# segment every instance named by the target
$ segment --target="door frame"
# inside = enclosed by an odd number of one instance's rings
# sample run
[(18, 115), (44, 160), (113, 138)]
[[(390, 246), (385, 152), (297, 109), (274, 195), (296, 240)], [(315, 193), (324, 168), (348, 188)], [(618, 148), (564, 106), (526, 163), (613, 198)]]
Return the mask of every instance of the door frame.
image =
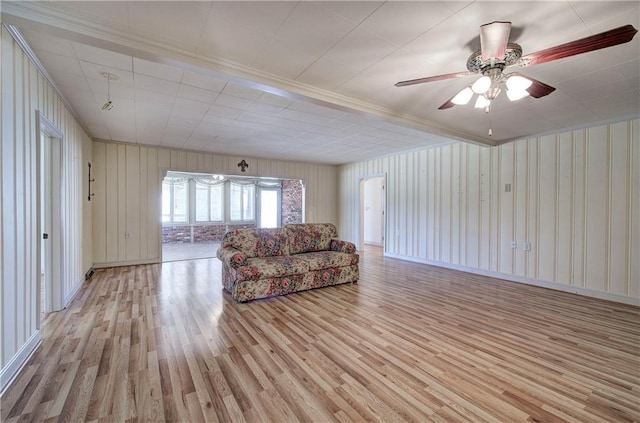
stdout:
[(358, 188), (358, 198), (357, 227), (356, 225), (357, 233), (356, 239), (359, 244), (357, 250), (364, 250), (364, 232), (365, 192), (364, 188), (365, 180), (383, 178), (383, 196), (382, 200), (383, 224), (382, 234), (383, 238), (382, 243), (383, 253), (386, 253), (387, 249), (387, 213), (387, 173), (378, 173), (376, 174), (372, 174), (359, 177)]
[[(38, 329), (41, 322), (40, 316), (42, 299), (41, 294), (42, 283), (41, 272), (43, 241), (43, 229), (42, 225), (43, 211), (42, 197), (44, 188), (41, 183), (41, 177), (55, 175), (54, 179), (50, 178), (51, 190), (48, 194), (50, 199), (50, 216), (45, 216), (51, 223), (49, 230), (49, 250), (51, 258), (49, 268), (45, 270), (50, 273), (45, 279), (46, 300), (45, 311), (49, 312), (61, 310), (64, 306), (63, 284), (64, 276), (66, 271), (63, 256), (65, 242), (64, 235), (65, 210), (63, 206), (64, 202), (64, 156), (63, 133), (39, 111), (36, 111), (36, 132), (38, 140), (36, 151), (37, 228), (37, 261), (33, 264), (37, 267), (36, 296), (37, 306), (35, 307), (37, 315)], [(47, 158), (42, 156), (42, 134), (46, 134), (51, 151)], [(44, 160), (48, 160), (49, 175), (42, 175)]]

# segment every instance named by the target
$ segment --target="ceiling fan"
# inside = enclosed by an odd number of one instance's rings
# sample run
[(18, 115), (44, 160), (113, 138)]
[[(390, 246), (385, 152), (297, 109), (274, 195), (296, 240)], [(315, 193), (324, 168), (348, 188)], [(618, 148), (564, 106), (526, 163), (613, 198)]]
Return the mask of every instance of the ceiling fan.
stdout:
[(492, 101), (506, 88), (507, 97), (513, 101), (529, 96), (536, 98), (543, 97), (553, 92), (555, 88), (533, 78), (514, 72), (504, 73), (505, 69), (510, 66), (522, 68), (589, 52), (629, 42), (633, 39), (637, 31), (632, 25), (627, 25), (530, 54), (522, 57), (522, 47), (515, 43), (510, 43), (511, 22), (498, 21), (480, 26), (480, 50), (475, 51), (467, 60), (467, 71), (434, 76), (398, 82), (395, 86), (400, 87), (455, 78), (465, 77), (476, 74), (482, 74), (480, 78), (467, 86), (439, 107), (440, 110), (451, 108), (455, 105), (465, 105), (470, 101), (474, 94), (478, 95), (475, 104), (475, 108), (483, 108), (488, 112)]

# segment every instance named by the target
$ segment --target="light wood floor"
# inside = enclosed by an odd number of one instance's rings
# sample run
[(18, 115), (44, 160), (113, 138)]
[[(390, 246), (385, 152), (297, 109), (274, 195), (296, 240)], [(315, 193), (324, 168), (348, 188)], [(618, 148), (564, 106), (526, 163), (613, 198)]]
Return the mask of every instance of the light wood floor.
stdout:
[(219, 261), (211, 259), (99, 270), (67, 310), (46, 316), (43, 345), (1, 401), (1, 421), (123, 421), (328, 422), (335, 421), (498, 422), (611, 422), (640, 420), (640, 308), (597, 300), (414, 263), (382, 258), (378, 250), (369, 248), (361, 257), (361, 282), (236, 305), (221, 288)]

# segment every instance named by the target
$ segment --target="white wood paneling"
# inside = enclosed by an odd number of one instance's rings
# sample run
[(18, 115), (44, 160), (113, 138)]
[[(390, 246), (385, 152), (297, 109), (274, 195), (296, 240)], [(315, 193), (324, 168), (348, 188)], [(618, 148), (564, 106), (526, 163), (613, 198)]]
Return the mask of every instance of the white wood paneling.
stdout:
[(306, 222), (330, 222), (338, 225), (338, 168), (334, 166), (259, 159), (243, 157), (250, 165), (245, 173), (241, 173), (237, 165), (243, 158), (131, 144), (97, 141), (93, 142), (93, 154), (97, 181), (94, 208), (94, 259), (96, 266), (118, 265), (132, 263), (156, 262), (160, 260), (161, 212), (161, 185), (162, 171), (170, 170), (287, 178), (304, 180), (306, 188)]
[[(357, 243), (357, 181), (375, 168), (376, 173), (387, 173), (387, 234), (386, 255), (496, 275), (523, 282), (555, 287), (564, 290), (640, 304), (640, 174), (638, 170), (640, 163), (639, 120), (635, 119), (583, 129), (521, 140), (491, 148), (457, 143), (365, 162), (340, 166), (340, 219), (343, 237)], [(531, 244), (530, 252), (523, 249), (525, 241)], [(517, 241), (517, 249), (511, 249), (511, 240)], [(511, 184), (511, 192), (505, 192), (505, 184)]]
[(91, 215), (85, 188), (87, 164), (91, 159), (91, 148), (89, 139), (52, 88), (7, 30), (2, 27), (0, 52), (2, 95), (0, 104), (2, 144), (0, 151), (0, 187), (2, 202), (0, 214), (0, 296), (2, 319), (0, 354), (0, 390), (5, 388), (39, 342), (38, 283), (40, 272), (39, 254), (38, 165), (37, 154), (40, 137), (37, 128), (38, 122), (37, 111), (62, 133), (62, 160), (60, 166), (63, 175), (61, 197), (63, 219), (60, 223), (62, 235), (62, 298), (68, 301), (82, 284), (85, 272), (93, 261), (91, 244), (85, 243), (90, 239)]

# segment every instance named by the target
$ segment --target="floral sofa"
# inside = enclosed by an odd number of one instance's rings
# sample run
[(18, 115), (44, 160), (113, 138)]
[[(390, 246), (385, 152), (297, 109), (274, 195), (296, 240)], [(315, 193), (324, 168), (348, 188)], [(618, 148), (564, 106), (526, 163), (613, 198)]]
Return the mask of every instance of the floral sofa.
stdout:
[(270, 229), (238, 229), (226, 233), (216, 254), (222, 263), (222, 278), (224, 287), (236, 301), (241, 302), (285, 294), (315, 288), (357, 281), (359, 277), (358, 263), (359, 259), (354, 243), (338, 240), (336, 227), (332, 224), (324, 223), (315, 224), (290, 224), (282, 228)]

